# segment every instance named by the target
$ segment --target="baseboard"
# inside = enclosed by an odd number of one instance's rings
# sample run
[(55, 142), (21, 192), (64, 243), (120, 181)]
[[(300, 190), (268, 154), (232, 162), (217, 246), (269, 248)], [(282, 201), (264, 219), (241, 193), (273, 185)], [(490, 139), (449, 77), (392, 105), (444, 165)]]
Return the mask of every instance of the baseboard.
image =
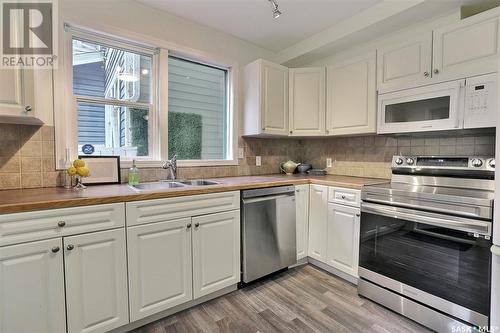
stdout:
[(337, 269), (317, 260), (310, 257), (307, 257), (308, 263), (309, 263), (322, 269), (347, 281), (355, 285), (359, 284), (358, 283), (358, 278)]
[(167, 317), (174, 314), (200, 304), (222, 296), (237, 290), (237, 285), (235, 284), (195, 300), (190, 301), (177, 306), (155, 314), (150, 316), (130, 323), (126, 325), (122, 326), (110, 331), (110, 332), (115, 333), (125, 333), (140, 327)]

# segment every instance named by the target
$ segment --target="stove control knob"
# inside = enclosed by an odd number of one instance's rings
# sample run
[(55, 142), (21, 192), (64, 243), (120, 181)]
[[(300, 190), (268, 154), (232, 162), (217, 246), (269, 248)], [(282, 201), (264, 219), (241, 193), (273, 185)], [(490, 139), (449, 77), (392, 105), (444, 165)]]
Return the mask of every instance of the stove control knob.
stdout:
[(495, 168), (495, 159), (490, 159), (488, 163), (491, 168)]
[(414, 159), (412, 158), (408, 158), (407, 157), (406, 162), (408, 165), (413, 165), (414, 163)]
[(399, 158), (396, 159), (395, 162), (398, 166), (399, 165), (403, 164), (403, 159), (399, 157)]
[(480, 159), (476, 159), (478, 158), (474, 159), (471, 162), (471, 163), (473, 167), (481, 167), (483, 165), (483, 161)]

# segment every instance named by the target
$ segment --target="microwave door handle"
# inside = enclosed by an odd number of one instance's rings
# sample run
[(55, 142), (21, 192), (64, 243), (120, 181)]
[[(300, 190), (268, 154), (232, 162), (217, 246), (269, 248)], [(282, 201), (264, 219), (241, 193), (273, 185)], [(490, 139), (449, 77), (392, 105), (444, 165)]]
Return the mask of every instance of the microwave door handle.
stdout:
[(448, 218), (444, 216), (434, 216), (428, 215), (423, 212), (419, 211), (418, 212), (398, 207), (391, 207), (391, 209), (386, 209), (378, 205), (362, 203), (361, 212), (371, 213), (397, 219), (403, 219), (418, 223), (430, 225), (472, 233), (490, 236), (491, 230), (488, 222), (474, 221), (470, 221), (464, 222), (453, 220), (451, 216)]

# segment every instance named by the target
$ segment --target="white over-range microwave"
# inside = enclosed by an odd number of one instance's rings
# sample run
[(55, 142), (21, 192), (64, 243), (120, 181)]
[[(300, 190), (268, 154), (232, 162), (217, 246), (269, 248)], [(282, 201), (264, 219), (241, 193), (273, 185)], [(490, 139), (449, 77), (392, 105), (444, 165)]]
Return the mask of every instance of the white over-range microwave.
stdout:
[(466, 129), (492, 127), (496, 127), (497, 97), (497, 74), (493, 73), (469, 78), (424, 86), (405, 90), (378, 95), (378, 126), (377, 133), (383, 134), (449, 130), (454, 129)]

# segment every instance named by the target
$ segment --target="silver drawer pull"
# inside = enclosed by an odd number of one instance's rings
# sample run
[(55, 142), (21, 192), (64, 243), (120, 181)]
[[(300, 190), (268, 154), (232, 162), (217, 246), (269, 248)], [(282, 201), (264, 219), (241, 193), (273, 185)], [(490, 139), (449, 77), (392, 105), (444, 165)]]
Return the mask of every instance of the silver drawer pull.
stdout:
[(64, 221), (59, 221), (58, 223), (58, 227), (64, 227), (66, 224), (66, 222)]
[(74, 249), (74, 245), (70, 244), (68, 245), (66, 246), (68, 247), (66, 247), (68, 251), (70, 251)]
[(56, 246), (52, 247), (51, 251), (54, 253), (55, 253), (59, 252), (60, 248), (59, 246)]

